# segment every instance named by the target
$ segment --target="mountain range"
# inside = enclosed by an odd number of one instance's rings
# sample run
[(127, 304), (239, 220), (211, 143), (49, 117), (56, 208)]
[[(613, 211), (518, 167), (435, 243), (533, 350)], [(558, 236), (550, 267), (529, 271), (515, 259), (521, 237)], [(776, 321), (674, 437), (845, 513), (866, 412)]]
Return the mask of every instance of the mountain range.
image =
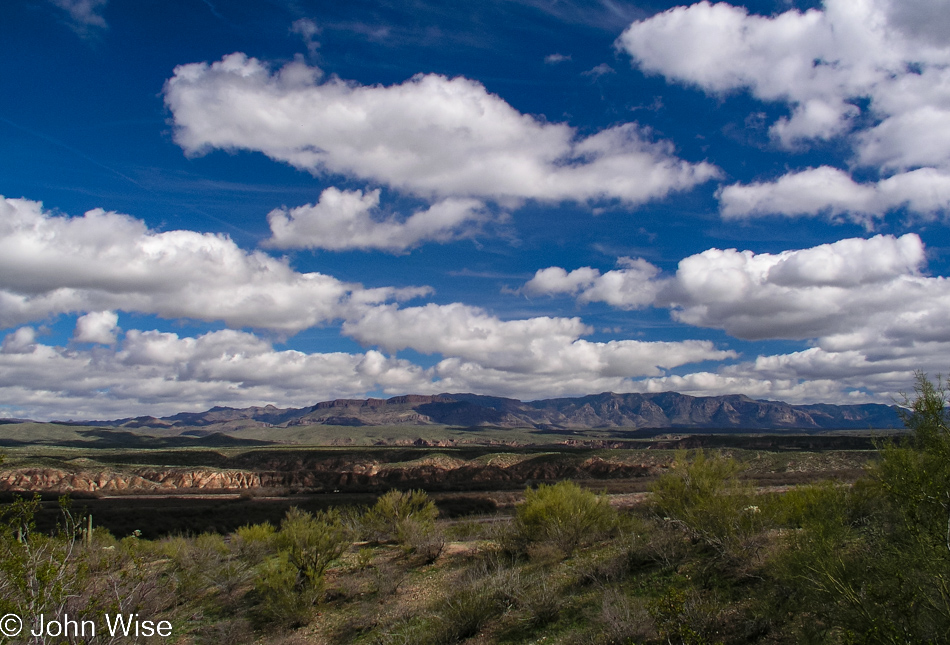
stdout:
[(468, 394), (409, 395), (383, 399), (340, 399), (318, 403), (310, 407), (281, 409), (271, 405), (245, 408), (215, 407), (200, 413), (185, 412), (166, 417), (141, 417), (104, 421), (81, 422), (85, 425), (130, 428), (175, 428), (284, 427), (316, 425), (345, 426), (438, 425), (467, 427), (531, 428), (543, 430), (578, 430), (600, 428), (678, 428), (752, 430), (902, 428), (903, 424), (898, 406), (878, 404), (844, 405), (822, 404), (794, 405), (778, 401), (756, 400), (743, 395), (697, 397), (671, 392), (643, 394), (617, 394), (609, 393), (523, 402), (515, 399)]

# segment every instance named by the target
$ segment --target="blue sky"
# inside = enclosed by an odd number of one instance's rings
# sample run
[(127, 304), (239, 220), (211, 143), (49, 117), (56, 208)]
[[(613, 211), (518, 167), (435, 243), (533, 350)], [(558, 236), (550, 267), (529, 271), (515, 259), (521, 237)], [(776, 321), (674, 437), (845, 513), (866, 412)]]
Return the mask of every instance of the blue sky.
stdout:
[(794, 402), (890, 402), (912, 385), (914, 371), (945, 372), (950, 361), (947, 213), (950, 208), (950, 3), (945, 0), (710, 3), (506, 0), (471, 3), (406, 2), (15, 0), (4, 5), (0, 32), (0, 417), (89, 419), (251, 405), (303, 406), (331, 398), (463, 391), (530, 399), (602, 392), (739, 393)]

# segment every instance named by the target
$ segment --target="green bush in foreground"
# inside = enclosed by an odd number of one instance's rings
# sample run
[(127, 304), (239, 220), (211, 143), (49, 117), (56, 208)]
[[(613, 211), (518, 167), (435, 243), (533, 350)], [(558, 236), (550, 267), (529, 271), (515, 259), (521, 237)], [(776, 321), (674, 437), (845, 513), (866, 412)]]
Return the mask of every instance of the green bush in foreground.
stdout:
[(255, 559), (261, 558), (261, 546), (271, 543), (276, 547), (276, 555), (259, 564), (254, 581), (254, 607), (252, 613), (260, 626), (270, 624), (293, 628), (309, 624), (323, 595), (326, 569), (352, 544), (352, 535), (334, 510), (312, 514), (294, 507), (287, 512), (278, 532), (274, 533), (269, 524), (244, 527), (238, 531), (239, 547)]
[(363, 519), (363, 526), (373, 540), (381, 542), (406, 542), (410, 534), (417, 535), (430, 533), (435, 528), (435, 521), (438, 515), (438, 509), (425, 492), (420, 490), (404, 491), (392, 490), (380, 497), (374, 506), (367, 511)]
[(661, 476), (651, 487), (654, 504), (661, 514), (680, 524), (692, 538), (700, 540), (714, 550), (719, 556), (729, 559), (749, 559), (756, 548), (756, 538), (768, 522), (771, 509), (767, 499), (756, 496), (752, 485), (739, 479), (740, 464), (736, 460), (716, 454), (709, 456), (702, 453), (687, 461), (685, 451), (677, 455), (672, 470)]
[(525, 542), (550, 543), (567, 555), (571, 553), (579, 546), (601, 540), (616, 523), (616, 512), (610, 506), (606, 495), (596, 495), (571, 481), (563, 481), (551, 486), (543, 484), (534, 489), (526, 489), (524, 502), (516, 508), (515, 531)]
[(848, 491), (829, 487), (815, 491), (816, 501), (791, 539), (793, 546), (786, 554), (788, 578), (796, 585), (801, 604), (797, 611), (812, 613), (829, 632), (845, 643), (937, 643), (950, 641), (950, 432), (946, 402), (947, 394), (940, 381), (932, 382), (918, 373), (914, 400), (908, 400), (905, 423), (912, 432), (909, 442), (884, 445), (877, 463), (869, 467), (870, 478)]
[(292, 628), (304, 626), (312, 620), (322, 589), (307, 583), (301, 583), (298, 567), (290, 561), (290, 555), (285, 551), (281, 551), (277, 557), (263, 564), (254, 580), (255, 603), (252, 610), (252, 614), (259, 626), (275, 625)]
[(263, 561), (273, 550), (277, 532), (273, 525), (268, 523), (245, 525), (237, 529), (233, 536), (233, 542), (239, 555), (251, 565), (256, 565)]
[(329, 565), (340, 557), (343, 552), (351, 543), (352, 537), (342, 524), (337, 514), (333, 511), (319, 512), (315, 515), (294, 507), (287, 512), (275, 539), (278, 551), (296, 571), (294, 586), (298, 589), (308, 588), (317, 589), (321, 587), (324, 573)]

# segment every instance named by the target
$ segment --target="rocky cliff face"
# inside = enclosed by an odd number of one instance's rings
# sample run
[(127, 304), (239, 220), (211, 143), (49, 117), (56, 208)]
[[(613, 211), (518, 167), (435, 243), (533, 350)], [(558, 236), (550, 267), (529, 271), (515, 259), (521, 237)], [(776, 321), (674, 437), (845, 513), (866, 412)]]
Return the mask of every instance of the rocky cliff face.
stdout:
[(32, 491), (66, 493), (79, 492), (130, 492), (211, 491), (241, 490), (262, 487), (267, 478), (261, 478), (260, 473), (206, 470), (180, 470), (138, 469), (120, 472), (108, 470), (86, 471), (71, 471), (49, 468), (32, 468), (0, 472), (0, 491)]
[(529, 482), (550, 481), (566, 478), (583, 479), (631, 478), (650, 474), (665, 466), (664, 460), (647, 457), (631, 461), (590, 458), (582, 460), (549, 460), (544, 458), (511, 456), (493, 461), (463, 460), (440, 456), (403, 464), (390, 464), (369, 460), (354, 463), (341, 460), (301, 461), (280, 461), (264, 465), (267, 469), (244, 470), (234, 469), (132, 468), (124, 471), (87, 469), (73, 471), (51, 468), (29, 468), (0, 471), (0, 491), (32, 491), (63, 493), (116, 493), (235, 492), (260, 489), (287, 489), (317, 491), (342, 490), (361, 491), (386, 490), (393, 487), (424, 487), (430, 490), (520, 486)]
[(798, 429), (839, 429), (898, 428), (903, 426), (895, 407), (876, 404), (838, 406), (826, 404), (792, 405), (783, 402), (756, 400), (742, 395), (696, 397), (670, 392), (649, 394), (622, 394), (606, 393), (581, 397), (522, 402), (518, 400), (469, 394), (409, 395), (387, 399), (339, 400), (324, 402), (302, 409), (279, 409), (273, 406), (245, 408), (214, 408), (203, 413), (184, 413), (160, 419), (149, 417), (88, 423), (115, 427), (220, 428), (225, 431), (229, 424), (241, 423), (280, 427), (307, 425), (377, 426), (384, 425), (428, 425), (522, 427), (543, 429), (626, 428), (711, 428), (759, 430)]

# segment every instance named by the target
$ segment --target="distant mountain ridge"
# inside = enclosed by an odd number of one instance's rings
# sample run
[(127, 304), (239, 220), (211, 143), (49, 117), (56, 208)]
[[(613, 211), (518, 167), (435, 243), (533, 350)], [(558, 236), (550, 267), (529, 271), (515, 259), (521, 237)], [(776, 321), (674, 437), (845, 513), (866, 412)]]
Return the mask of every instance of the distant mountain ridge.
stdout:
[(671, 392), (643, 394), (618, 394), (606, 392), (594, 395), (523, 402), (513, 399), (472, 394), (405, 395), (384, 399), (340, 399), (322, 402), (306, 408), (249, 407), (244, 409), (216, 407), (201, 413), (181, 413), (163, 418), (143, 417), (81, 423), (87, 425), (133, 428), (194, 428), (239, 426), (284, 427), (308, 425), (360, 426), (405, 425), (442, 425), (468, 427), (484, 426), (560, 430), (578, 430), (600, 428), (746, 429), (750, 430), (902, 428), (903, 424), (897, 407), (880, 404), (844, 405), (823, 404), (793, 405), (778, 401), (756, 400), (744, 395), (697, 397)]

